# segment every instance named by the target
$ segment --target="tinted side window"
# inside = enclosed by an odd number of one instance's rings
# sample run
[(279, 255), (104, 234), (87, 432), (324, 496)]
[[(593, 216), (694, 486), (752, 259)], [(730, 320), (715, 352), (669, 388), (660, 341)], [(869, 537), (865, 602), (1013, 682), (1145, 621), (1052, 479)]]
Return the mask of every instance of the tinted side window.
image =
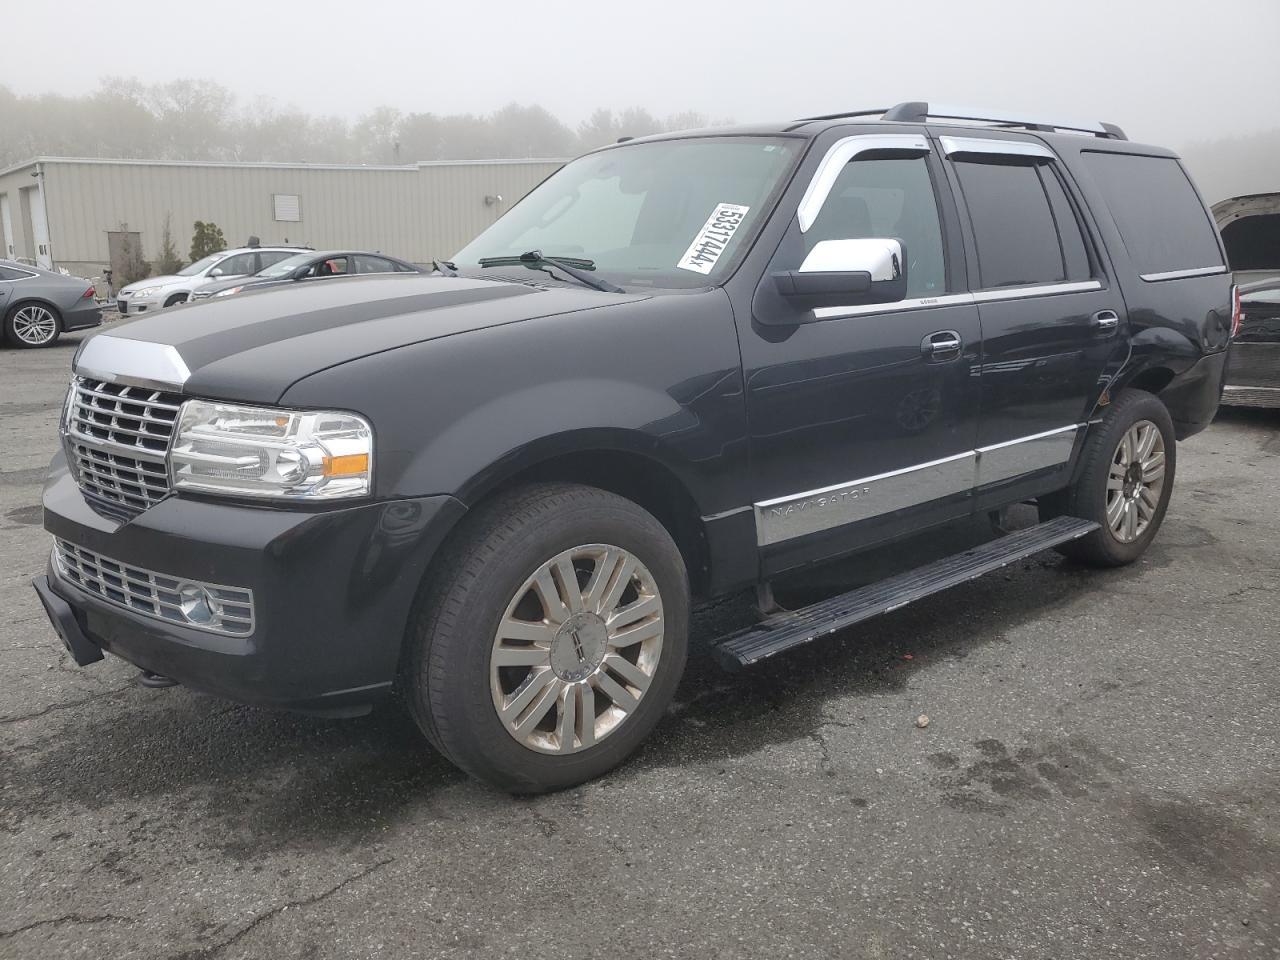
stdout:
[(11, 280), (20, 280), (30, 275), (1, 266), (0, 267), (0, 281)]
[(1212, 224), (1181, 165), (1175, 159), (1086, 151), (1082, 156), (1091, 175), (1106, 199), (1126, 249), (1141, 275), (1222, 266), (1223, 261)]
[(955, 164), (975, 237), (981, 288), (988, 288), (1065, 281), (1066, 275), (1063, 252), (1049, 201), (1037, 165), (962, 161)]
[(817, 218), (804, 236), (805, 254), (820, 240), (864, 238), (895, 238), (904, 241), (908, 262), (908, 296), (922, 296), (945, 290), (945, 276), (941, 230), (930, 174), (924, 158), (855, 159), (847, 164), (834, 185)]
[(295, 254), (288, 251), (263, 251), (259, 253), (260, 261), (260, 270), (265, 269)]
[(252, 253), (246, 253), (226, 258), (214, 267), (221, 271), (221, 276), (235, 276), (251, 274), (255, 272), (254, 262), (256, 254)]
[(362, 274), (394, 272), (395, 266), (392, 262), (384, 258), (367, 255), (356, 255), (354, 259), (357, 271)]
[(1084, 237), (1074, 210), (1059, 179), (1050, 165), (1040, 165), (1037, 169), (1049, 199), (1055, 222), (1057, 226), (1065, 269), (1065, 278), (1069, 281), (1087, 280), (1093, 275)]

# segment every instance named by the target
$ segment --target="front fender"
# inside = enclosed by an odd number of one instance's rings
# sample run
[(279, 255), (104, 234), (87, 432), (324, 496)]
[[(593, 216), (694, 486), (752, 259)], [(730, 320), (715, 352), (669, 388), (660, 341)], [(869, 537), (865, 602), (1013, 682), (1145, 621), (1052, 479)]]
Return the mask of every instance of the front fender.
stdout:
[(672, 295), (514, 323), (419, 343), (354, 360), (304, 378), (289, 389), (282, 401), (290, 405), (351, 409), (368, 417), (375, 430), (375, 492), (379, 497), (448, 494), (467, 501), (502, 477), (560, 453), (607, 449), (625, 450), (655, 459), (676, 475), (705, 516), (747, 504), (747, 431), (736, 336), (726, 296), (715, 290), (689, 295)]

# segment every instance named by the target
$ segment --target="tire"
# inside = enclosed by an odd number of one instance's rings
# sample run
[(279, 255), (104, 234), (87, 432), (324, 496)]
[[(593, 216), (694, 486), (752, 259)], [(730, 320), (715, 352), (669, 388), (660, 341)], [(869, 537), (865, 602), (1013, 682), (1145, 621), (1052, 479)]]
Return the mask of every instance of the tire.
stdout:
[[(420, 594), (409, 628), (402, 684), (412, 714), (428, 739), (452, 762), (474, 776), (512, 793), (536, 793), (567, 788), (599, 776), (621, 763), (653, 729), (671, 701), (685, 666), (690, 603), (687, 573), (681, 554), (663, 525), (635, 503), (596, 488), (560, 483), (530, 485), (498, 496), (470, 514), (442, 550)], [(582, 612), (569, 616), (573, 576)], [(615, 614), (608, 623), (593, 611)]]
[(5, 339), (13, 346), (20, 349), (30, 349), (48, 347), (56, 343), (62, 331), (62, 321), (58, 310), (50, 304), (32, 301), (16, 303), (6, 312), (4, 323)]
[(185, 293), (180, 293), (172, 296), (165, 301), (162, 308), (167, 308), (187, 302), (189, 298), (189, 295)]
[[(1096, 567), (1115, 567), (1132, 563), (1144, 553), (1156, 535), (1166, 513), (1173, 487), (1176, 463), (1176, 442), (1171, 417), (1162, 402), (1149, 392), (1134, 389), (1122, 391), (1105, 412), (1101, 424), (1091, 430), (1081, 455), (1081, 468), (1074, 485), (1041, 503), (1042, 513), (1070, 515), (1098, 522), (1101, 528), (1087, 536), (1060, 546), (1059, 552), (1072, 559)], [(1147, 468), (1124, 465), (1130, 456), (1123, 444), (1136, 442), (1144, 446), (1150, 444), (1153, 448), (1141, 461)]]

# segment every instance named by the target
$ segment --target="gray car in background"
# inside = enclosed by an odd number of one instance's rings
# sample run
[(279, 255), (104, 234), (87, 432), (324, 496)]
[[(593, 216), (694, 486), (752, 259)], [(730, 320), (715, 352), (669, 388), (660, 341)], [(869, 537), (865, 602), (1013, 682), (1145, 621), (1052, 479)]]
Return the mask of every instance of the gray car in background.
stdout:
[(0, 314), (3, 318), (3, 337), (10, 345), (21, 348), (50, 347), (65, 332), (98, 326), (101, 322), (101, 309), (97, 301), (95, 288), (89, 281), (6, 260), (0, 260)]

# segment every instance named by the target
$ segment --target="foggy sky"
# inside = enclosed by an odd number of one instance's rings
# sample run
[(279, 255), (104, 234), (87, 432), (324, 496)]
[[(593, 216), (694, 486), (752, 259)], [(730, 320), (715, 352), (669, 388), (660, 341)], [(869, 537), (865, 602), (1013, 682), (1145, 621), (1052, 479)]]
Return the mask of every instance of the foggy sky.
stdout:
[(1122, 125), (1132, 138), (1177, 146), (1280, 125), (1280, 0), (1220, 0), (1214, 4), (1148, 0), (923, 0), (739, 2), (648, 0), (591, 4), (390, 0), (210, 4), (149, 0), (62, 0), (56, 19), (44, 15), (8, 24), (0, 81), (19, 94), (90, 92), (103, 75), (134, 76), (147, 83), (202, 76), (227, 86), (249, 106), (259, 96), (313, 113), (355, 117), (383, 104), (410, 111), (487, 113), (512, 101), (540, 104), (572, 126), (598, 107), (643, 106), (659, 116), (689, 110), (740, 121), (780, 119), (915, 99), (1000, 106), (1054, 116), (1107, 120)]

